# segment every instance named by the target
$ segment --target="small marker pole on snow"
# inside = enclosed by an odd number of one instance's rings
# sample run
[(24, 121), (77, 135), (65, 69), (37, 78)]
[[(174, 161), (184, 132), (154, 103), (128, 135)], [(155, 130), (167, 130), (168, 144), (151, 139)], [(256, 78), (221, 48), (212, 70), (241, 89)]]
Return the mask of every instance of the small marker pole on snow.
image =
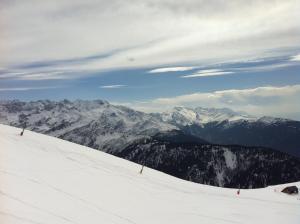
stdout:
[(22, 130), (20, 134), (20, 136), (23, 136), (26, 126), (26, 122), (25, 124), (24, 122)]
[(139, 173), (142, 174), (144, 166), (143, 164), (142, 167)]
[[(142, 174), (144, 167), (146, 163), (146, 157), (145, 154), (143, 160), (141, 160), (142, 167), (139, 173)], [(144, 140), (144, 143), (146, 143), (146, 140)]]
[(25, 128), (24, 126), (20, 134), (20, 136), (23, 136)]
[(238, 155), (237, 154), (237, 159), (238, 173), (238, 178), (239, 184), (237, 192), (237, 195), (240, 195), (240, 187), (241, 189), (240, 184), (240, 160)]
[(20, 115), (19, 116), (19, 121), (22, 126), (22, 130), (20, 134), (20, 136), (23, 136), (25, 129), (27, 125), (28, 118), (27, 115), (23, 114), (22, 114)]

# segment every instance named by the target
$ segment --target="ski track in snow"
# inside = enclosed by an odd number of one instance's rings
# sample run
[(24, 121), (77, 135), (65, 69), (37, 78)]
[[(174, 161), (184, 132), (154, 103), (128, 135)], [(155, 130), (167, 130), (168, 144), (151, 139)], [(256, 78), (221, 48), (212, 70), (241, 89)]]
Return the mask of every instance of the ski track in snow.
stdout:
[[(73, 199), (77, 200), (85, 204), (95, 208), (100, 211), (102, 212), (111, 214), (130, 223), (134, 223), (134, 222), (126, 218), (119, 216), (119, 215), (99, 207), (99, 206), (93, 204), (86, 200), (71, 194), (60, 189), (47, 183), (38, 181), (38, 180), (33, 179), (25, 178), (16, 174), (8, 173), (10, 172), (5, 172), (6, 173), (10, 175), (12, 175), (19, 178), (22, 178), (28, 181), (32, 182), (36, 184), (40, 184), (41, 186), (45, 186), (51, 189), (67, 196)], [(0, 191), (0, 194), (2, 194), (8, 197), (19, 201), (22, 203), (27, 204), (19, 199), (15, 198), (14, 197)], [(31, 207), (35, 208), (34, 206)], [(0, 171), (1, 172), (3, 172), (4, 171)], [(68, 220), (65, 218), (64, 218), (64, 219)], [(31, 206), (30, 204), (29, 206)]]
[[(279, 192), (285, 185), (272, 186), (264, 189), (242, 190), (240, 195), (236, 195), (236, 189), (228, 189), (197, 184), (182, 180), (145, 167), (143, 174), (139, 174), (140, 165), (82, 146), (55, 138), (26, 131), (23, 137), (19, 136), (20, 129), (7, 126), (0, 124), (0, 223), (7, 224), (54, 224), (108, 223), (121, 224), (186, 223), (190, 224), (206, 223), (216, 224), (257, 223), (270, 224), (283, 223), (296, 224), (300, 223), (300, 196), (290, 196)], [(299, 187), (300, 183), (293, 183)]]

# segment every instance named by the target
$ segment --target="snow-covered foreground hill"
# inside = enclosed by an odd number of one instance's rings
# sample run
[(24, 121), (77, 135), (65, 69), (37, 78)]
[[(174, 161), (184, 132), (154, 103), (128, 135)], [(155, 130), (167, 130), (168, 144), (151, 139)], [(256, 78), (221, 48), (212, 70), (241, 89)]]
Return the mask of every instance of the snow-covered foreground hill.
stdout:
[[(141, 166), (102, 152), (52, 137), (25, 131), (24, 137), (19, 135), (21, 129), (0, 125), (0, 224), (32, 223), (41, 224), (65, 224), (134, 223), (138, 224), (185, 223), (191, 224), (208, 223), (256, 223), (269, 224), (281, 223), (295, 224), (300, 222), (300, 203), (299, 196), (290, 196), (279, 192), (283, 185), (253, 190), (242, 190), (240, 195), (236, 195), (236, 190), (208, 186), (184, 181), (151, 169), (144, 168), (143, 174), (139, 174)], [(299, 188), (300, 183), (295, 183)]]

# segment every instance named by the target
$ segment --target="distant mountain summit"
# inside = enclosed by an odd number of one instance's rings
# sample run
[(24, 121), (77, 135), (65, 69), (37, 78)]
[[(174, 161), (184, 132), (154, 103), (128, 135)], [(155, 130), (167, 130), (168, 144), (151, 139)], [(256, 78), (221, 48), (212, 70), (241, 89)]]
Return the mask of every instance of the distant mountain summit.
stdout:
[(195, 124), (199, 125), (204, 124), (211, 122), (222, 121), (226, 120), (230, 121), (243, 120), (255, 120), (255, 117), (253, 117), (244, 113), (235, 112), (227, 108), (223, 108), (219, 109), (215, 108), (206, 108), (198, 107), (194, 109), (185, 107), (176, 107), (171, 110), (166, 112), (160, 113), (156, 113), (155, 116), (159, 117), (162, 121), (170, 123), (179, 126), (183, 126)]

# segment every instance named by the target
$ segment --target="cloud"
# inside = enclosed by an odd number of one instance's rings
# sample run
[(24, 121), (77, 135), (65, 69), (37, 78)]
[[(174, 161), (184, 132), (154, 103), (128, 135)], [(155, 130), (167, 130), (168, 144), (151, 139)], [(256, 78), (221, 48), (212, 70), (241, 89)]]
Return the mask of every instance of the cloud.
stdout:
[(300, 61), (300, 54), (298, 54), (296, 55), (291, 57), (290, 61)]
[(245, 89), (232, 89), (210, 92), (200, 92), (167, 98), (158, 98), (145, 102), (133, 102), (126, 105), (137, 109), (149, 112), (163, 111), (177, 106), (196, 107), (209, 107), (222, 108), (227, 107), (239, 111), (244, 111), (257, 116), (263, 116), (267, 115), (272, 116), (285, 117), (300, 120), (300, 106), (299, 102), (300, 94), (300, 85), (292, 85), (288, 86), (283, 86), (279, 87), (273, 86), (267, 86)]
[(43, 87), (14, 87), (4, 88), (0, 88), (1, 93), (2, 92), (15, 91), (23, 91), (38, 90), (53, 89), (60, 88), (62, 87), (54, 86), (45, 86)]
[(51, 69), (45, 69), (43, 70), (39, 69), (29, 70), (25, 70), (17, 69), (19, 70), (6, 71), (0, 72), (0, 79), (24, 80), (56, 80), (69, 79), (73, 79), (82, 76), (82, 74), (80, 70), (76, 71), (68, 70), (64, 69), (60, 71), (56, 71)]
[(126, 85), (103, 85), (105, 86), (100, 86), (100, 88), (105, 89), (113, 89), (126, 87)]
[(210, 69), (208, 70), (201, 70), (195, 73), (194, 74), (181, 76), (181, 78), (191, 78), (198, 77), (213, 76), (217, 76), (229, 74), (235, 73), (230, 71), (225, 71), (218, 69)]
[(172, 72), (176, 72), (187, 71), (192, 70), (198, 67), (167, 67), (165, 68), (160, 68), (154, 69), (149, 71), (149, 73), (161, 73)]
[[(28, 0), (23, 2), (11, 1), (2, 1), (0, 10), (1, 18), (0, 49), (0, 66), (10, 70), (23, 65), (21, 71), (28, 70), (32, 73), (40, 73), (47, 77), (46, 67), (58, 72), (68, 70), (84, 70), (80, 75), (84, 76), (89, 71), (97, 71), (111, 69), (158, 67), (185, 65), (195, 66), (213, 62), (215, 63), (242, 60), (259, 56), (261, 58), (288, 54), (281, 49), (290, 49), (289, 54), (300, 46), (299, 0), (280, 1), (276, 0), (252, 0), (247, 4), (241, 1), (228, 1), (214, 0), (210, 1), (188, 0), (183, 2), (178, 0), (146, 0), (142, 1), (134, 0), (116, 0), (106, 1), (88, 0), (84, 1), (78, 0), (48, 0), (42, 1)], [(40, 65), (40, 70), (36, 72), (36, 67), (29, 67), (36, 62)]]
[(20, 79), (27, 80), (50, 80), (63, 79), (67, 79), (66, 74), (65, 72), (45, 72), (43, 73), (36, 73), (26, 74), (21, 76)]

